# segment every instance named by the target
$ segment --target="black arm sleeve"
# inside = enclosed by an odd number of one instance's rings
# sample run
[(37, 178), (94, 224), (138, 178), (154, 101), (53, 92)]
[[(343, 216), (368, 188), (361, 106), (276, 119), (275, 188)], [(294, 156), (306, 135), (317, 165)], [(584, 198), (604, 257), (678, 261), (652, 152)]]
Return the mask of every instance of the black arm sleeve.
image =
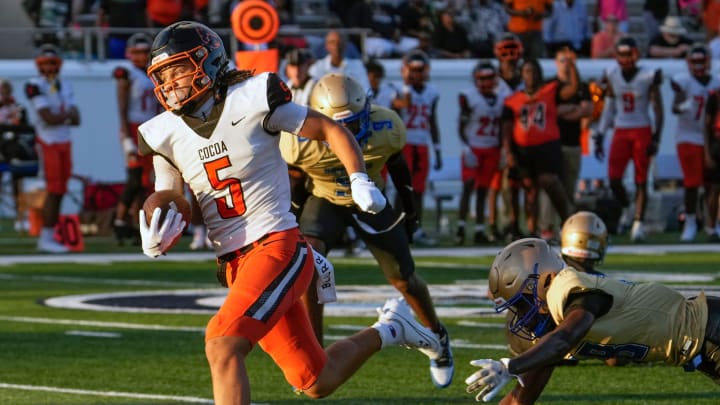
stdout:
[(567, 300), (564, 313), (567, 314), (578, 307), (592, 313), (597, 318), (598, 318), (606, 314), (612, 306), (613, 302), (612, 296), (604, 292), (597, 290), (585, 292), (570, 294)]
[(416, 209), (414, 206), (413, 190), (411, 184), (411, 175), (406, 162), (402, 153), (398, 152), (390, 157), (386, 163), (388, 170), (404, 208), (407, 213), (414, 213)]

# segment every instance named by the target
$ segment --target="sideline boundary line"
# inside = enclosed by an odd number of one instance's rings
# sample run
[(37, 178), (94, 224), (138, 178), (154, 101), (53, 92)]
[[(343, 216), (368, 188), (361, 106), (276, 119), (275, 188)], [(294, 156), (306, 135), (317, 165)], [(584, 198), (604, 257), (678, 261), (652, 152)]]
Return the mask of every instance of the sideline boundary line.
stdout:
[[(56, 263), (96, 263), (119, 262), (144, 262), (152, 263), (164, 261), (168, 262), (189, 261), (211, 261), (216, 259), (215, 253), (208, 251), (202, 252), (173, 252), (155, 259), (150, 259), (141, 253), (74, 253), (50, 255), (46, 254), (28, 255), (0, 255), (0, 265)], [(608, 247), (608, 254), (622, 254), (639, 255), (701, 252), (717, 252), (720, 244), (672, 244), (654, 245), (650, 244), (636, 245), (617, 245)], [(481, 257), (494, 256), (501, 250), (502, 246), (493, 246), (489, 247), (443, 248), (426, 248), (412, 249), (412, 256), (417, 257)], [(336, 250), (328, 256), (332, 258), (345, 258), (342, 251)], [(352, 258), (372, 258), (371, 254), (367, 251), (363, 251)]]
[(0, 383), (0, 389), (5, 389), (31, 391), (37, 391), (57, 393), (94, 396), (107, 397), (113, 397), (139, 399), (144, 399), (172, 401), (188, 403), (209, 404), (214, 404), (214, 401), (210, 399), (195, 397), (177, 396), (152, 394), (134, 393), (130, 392), (108, 391), (104, 391), (64, 388), (59, 387), (41, 386), (18, 384)]

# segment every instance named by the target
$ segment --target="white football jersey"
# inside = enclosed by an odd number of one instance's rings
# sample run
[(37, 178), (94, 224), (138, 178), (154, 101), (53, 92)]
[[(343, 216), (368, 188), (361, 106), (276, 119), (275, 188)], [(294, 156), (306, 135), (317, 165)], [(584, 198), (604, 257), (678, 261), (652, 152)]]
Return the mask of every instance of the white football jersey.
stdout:
[(154, 85), (144, 70), (134, 66), (126, 70), (128, 73), (128, 79), (130, 83), (130, 90), (128, 108), (128, 121), (134, 123), (141, 123), (150, 119), (156, 115), (161, 111), (160, 106), (154, 92)]
[(628, 83), (623, 76), (620, 67), (617, 65), (607, 70), (606, 75), (607, 79), (612, 88), (614, 95), (615, 110), (614, 125), (615, 128), (638, 128), (651, 126), (649, 107), (650, 107), (649, 90), (653, 84), (657, 73), (657, 69), (650, 69), (640, 66), (632, 79)]
[(310, 102), (310, 95), (314, 87), (317, 82), (317, 80), (313, 78), (309, 78), (302, 87), (289, 87), (292, 95), (293, 102), (305, 106), (309, 106)]
[(409, 91), (411, 96), (411, 105), (407, 108), (400, 109), (400, 115), (406, 125), (407, 131), (407, 144), (412, 145), (427, 145), (431, 143), (430, 120), (433, 106), (439, 98), (439, 93), (435, 87), (426, 83), (423, 89), (419, 92), (411, 86), (405, 86), (402, 91)]
[[(263, 129), (263, 122), (271, 111), (268, 98), (268, 72), (244, 81), (229, 88), (223, 108), (216, 126), (210, 137), (206, 139), (195, 132), (178, 116), (170, 112), (163, 113), (140, 126), (139, 131), (145, 142), (155, 153), (166, 158), (178, 170), (197, 198), (208, 230), (208, 236), (213, 242), (217, 255), (222, 255), (252, 243), (268, 233), (297, 227), (294, 215), (290, 211), (290, 190), (287, 168), (279, 149), (279, 134), (271, 134)], [(298, 128), (288, 123), (284, 131), (293, 132)]]
[(720, 88), (720, 79), (712, 75), (707, 84), (703, 84), (690, 74), (686, 72), (676, 74), (672, 77), (671, 81), (685, 92), (687, 99), (691, 101), (691, 108), (677, 115), (677, 122), (676, 139), (677, 143), (688, 143), (698, 145), (704, 145), (704, 137), (703, 133), (705, 116), (705, 108), (710, 92)]
[(505, 96), (499, 95), (488, 98), (481, 94), (475, 87), (471, 89), (464, 90), (460, 92), (460, 97), (464, 97), (471, 112), (470, 119), (464, 130), (464, 134), (470, 146), (474, 148), (494, 148), (499, 146), (500, 121), (503, 109)]
[(399, 92), (396, 86), (391, 83), (381, 82), (377, 93), (374, 93), (372, 89), (370, 91), (371, 103), (382, 106), (386, 108), (392, 108), (392, 102), (399, 96)]
[[(57, 79), (53, 84), (44, 77), (36, 77), (30, 79), (26, 85), (26, 95), (36, 113), (40, 109), (48, 108), (51, 113), (56, 114), (67, 111), (72, 107), (76, 105), (73, 88), (69, 81)], [(37, 135), (44, 143), (49, 144), (70, 142), (71, 138), (70, 126), (65, 124), (53, 125), (48, 124), (40, 117), (36, 115), (36, 129)]]

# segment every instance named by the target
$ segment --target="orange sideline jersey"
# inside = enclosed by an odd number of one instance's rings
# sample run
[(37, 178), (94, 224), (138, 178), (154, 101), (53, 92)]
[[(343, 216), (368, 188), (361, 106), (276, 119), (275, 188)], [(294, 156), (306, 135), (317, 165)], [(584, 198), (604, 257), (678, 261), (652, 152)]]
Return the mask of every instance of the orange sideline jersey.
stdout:
[(542, 86), (534, 95), (530, 95), (523, 91), (516, 92), (505, 100), (505, 111), (503, 115), (506, 119), (510, 113), (513, 120), (513, 142), (518, 146), (525, 147), (543, 144), (560, 139), (559, 130), (557, 124), (557, 94), (559, 82), (554, 80)]

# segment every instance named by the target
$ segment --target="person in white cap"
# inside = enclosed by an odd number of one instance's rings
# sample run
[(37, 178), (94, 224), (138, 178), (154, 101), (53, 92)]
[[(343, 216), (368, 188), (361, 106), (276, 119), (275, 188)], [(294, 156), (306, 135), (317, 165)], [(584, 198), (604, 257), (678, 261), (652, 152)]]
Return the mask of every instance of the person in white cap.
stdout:
[(675, 16), (667, 16), (660, 28), (660, 33), (650, 41), (648, 51), (648, 57), (655, 58), (685, 58), (693, 42), (687, 35), (687, 31), (683, 25), (679, 17)]

